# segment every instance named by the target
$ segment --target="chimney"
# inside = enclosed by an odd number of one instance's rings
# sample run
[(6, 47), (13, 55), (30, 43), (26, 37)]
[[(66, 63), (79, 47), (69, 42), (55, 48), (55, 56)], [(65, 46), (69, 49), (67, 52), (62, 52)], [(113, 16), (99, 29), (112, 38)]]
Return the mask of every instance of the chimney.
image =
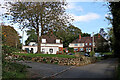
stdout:
[(81, 38), (81, 34), (79, 34), (79, 41)]
[(98, 32), (98, 38), (100, 38), (100, 34)]
[(53, 34), (53, 31), (51, 31), (51, 34)]

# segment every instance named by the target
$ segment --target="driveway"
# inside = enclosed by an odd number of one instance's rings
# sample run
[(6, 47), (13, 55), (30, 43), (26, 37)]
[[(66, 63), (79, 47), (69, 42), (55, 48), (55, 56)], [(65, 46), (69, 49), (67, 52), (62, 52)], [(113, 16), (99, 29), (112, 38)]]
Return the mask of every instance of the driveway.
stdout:
[(32, 68), (28, 68), (28, 70), (30, 73), (29, 72), (30, 78), (45, 78), (50, 77), (50, 76), (65, 70), (69, 70), (67, 69), (74, 67), (72, 66), (62, 66), (55, 64), (49, 64), (37, 62), (26, 61), (24, 62), (18, 62), (26, 65), (27, 65)]
[(49, 64), (34, 62), (22, 62), (22, 64), (25, 64), (33, 68), (28, 68), (29, 72), (30, 70), (30, 76), (31, 74), (30, 78), (46, 78), (50, 77), (55, 78), (95, 78), (93, 79), (98, 78), (110, 78), (110, 79), (114, 78), (115, 74), (115, 69), (117, 65), (117, 59), (115, 58), (108, 58), (110, 59), (103, 60), (99, 62), (93, 63), (95, 64), (90, 64), (82, 66), (77, 67), (75, 66), (62, 66), (54, 64)]

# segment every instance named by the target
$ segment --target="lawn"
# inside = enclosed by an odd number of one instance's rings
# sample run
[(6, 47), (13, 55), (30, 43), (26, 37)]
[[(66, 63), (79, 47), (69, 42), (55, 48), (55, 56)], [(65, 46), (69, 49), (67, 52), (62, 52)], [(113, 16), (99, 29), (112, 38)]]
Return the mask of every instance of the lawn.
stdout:
[(112, 52), (106, 52), (104, 53), (101, 54), (108, 55), (112, 55)]
[(26, 53), (28, 54), (22, 53), (14, 53), (12, 54), (23, 56), (36, 57), (55, 57), (68, 58), (75, 58), (75, 56), (74, 55), (70, 55), (58, 54), (38, 54)]

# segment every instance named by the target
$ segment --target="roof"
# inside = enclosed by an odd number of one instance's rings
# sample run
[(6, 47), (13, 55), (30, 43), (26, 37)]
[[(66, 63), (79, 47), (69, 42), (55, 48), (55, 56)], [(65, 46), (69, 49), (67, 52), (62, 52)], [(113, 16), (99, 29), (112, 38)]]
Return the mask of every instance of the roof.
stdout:
[[(52, 33), (47, 33), (47, 34), (42, 36), (42, 39), (46, 39), (46, 43), (50, 43), (59, 44), (59, 43), (56, 43), (56, 39), (60, 39), (59, 38), (58, 38)], [(60, 44), (63, 42), (60, 40)]]
[[(88, 42), (91, 43), (92, 43), (93, 37), (81, 37), (81, 39), (77, 39), (72, 42), (73, 43), (87, 43), (85, 42), (89, 43)], [(94, 37), (94, 41), (96, 42), (99, 38), (98, 37)], [(105, 40), (103, 41), (108, 41), (103, 38), (101, 38)]]

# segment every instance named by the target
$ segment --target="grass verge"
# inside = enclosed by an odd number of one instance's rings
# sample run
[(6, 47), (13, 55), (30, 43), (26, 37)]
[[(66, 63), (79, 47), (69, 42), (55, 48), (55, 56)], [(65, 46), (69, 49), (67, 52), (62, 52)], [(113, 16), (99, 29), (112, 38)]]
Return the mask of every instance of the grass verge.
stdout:
[(40, 57), (38, 56), (43, 57), (55, 57), (68, 58), (75, 58), (75, 56), (73, 55), (69, 55), (57, 54), (37, 54), (27, 53), (29, 54), (21, 53), (14, 53), (12, 54), (23, 56), (36, 57)]
[(104, 53), (101, 54), (108, 55), (112, 55), (112, 52), (106, 52)]

